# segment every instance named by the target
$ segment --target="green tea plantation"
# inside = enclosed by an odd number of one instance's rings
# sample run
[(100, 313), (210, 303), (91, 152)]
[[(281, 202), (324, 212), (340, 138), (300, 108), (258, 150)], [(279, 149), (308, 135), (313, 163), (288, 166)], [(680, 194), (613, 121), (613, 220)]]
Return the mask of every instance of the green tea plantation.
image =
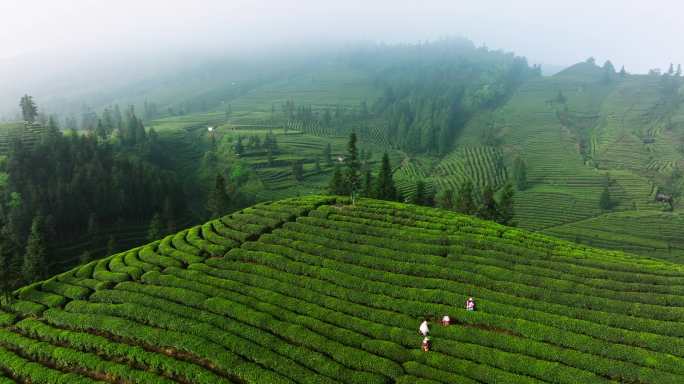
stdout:
[[(684, 383), (684, 267), (665, 261), (587, 247), (437, 209), (364, 199), (352, 204), (347, 198), (313, 196), (260, 204), (135, 249), (105, 258), (16, 291), (13, 302), (0, 309), (0, 384), (9, 383), (378, 383)], [(418, 328), (424, 318), (430, 321), (431, 350), (423, 353)], [(475, 312), (464, 311), (463, 302), (472, 295), (478, 304)], [(452, 317), (450, 327), (437, 323), (444, 314)]]

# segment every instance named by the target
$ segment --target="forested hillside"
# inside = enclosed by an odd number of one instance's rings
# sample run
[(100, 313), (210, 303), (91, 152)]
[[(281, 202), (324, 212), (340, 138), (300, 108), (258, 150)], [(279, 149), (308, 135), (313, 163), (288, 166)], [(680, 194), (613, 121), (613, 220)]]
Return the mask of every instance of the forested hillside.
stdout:
[[(0, 188), (3, 196), (0, 213), (4, 236), (2, 264), (17, 272), (31, 258), (27, 249), (34, 222), (45, 270), (61, 271), (89, 258), (103, 256), (173, 231), (179, 225), (191, 225), (259, 201), (338, 191), (331, 187), (336, 172), (349, 164), (348, 137), (353, 132), (358, 136), (358, 194), (382, 199), (376, 192), (385, 153), (396, 189), (395, 198), (490, 218), (481, 207), (513, 195), (510, 224), (589, 245), (618, 249), (678, 261), (684, 257), (684, 243), (678, 233), (684, 225), (680, 213), (684, 129), (681, 104), (682, 72), (675, 66), (666, 72), (639, 76), (616, 70), (610, 62), (599, 67), (592, 58), (550, 77), (542, 77), (540, 68), (513, 54), (477, 47), (467, 40), (453, 39), (429, 43), (398, 45), (368, 45), (297, 62), (278, 72), (261, 62), (249, 70), (239, 66), (239, 81), (224, 73), (204, 92), (177, 93), (151, 82), (147, 90), (136, 93), (133, 106), (115, 104), (87, 105), (80, 114), (49, 115), (41, 106), (21, 122), (0, 125)], [(214, 76), (221, 68), (212, 66), (191, 76)], [(27, 282), (33, 278), (13, 273)]]
[[(365, 199), (352, 205), (348, 197), (309, 197), (256, 205), (140, 247), (96, 261), (17, 291), (0, 312), (0, 381), (42, 383), (138, 382), (153, 383), (540, 383), (680, 383), (684, 378), (681, 305), (684, 270), (677, 264), (588, 247), (438, 209)], [(431, 350), (422, 352), (418, 324), (425, 318), (430, 322)], [(478, 304), (475, 312), (463, 310), (463, 302), (471, 295)], [(437, 321), (447, 314), (453, 323), (443, 327)]]

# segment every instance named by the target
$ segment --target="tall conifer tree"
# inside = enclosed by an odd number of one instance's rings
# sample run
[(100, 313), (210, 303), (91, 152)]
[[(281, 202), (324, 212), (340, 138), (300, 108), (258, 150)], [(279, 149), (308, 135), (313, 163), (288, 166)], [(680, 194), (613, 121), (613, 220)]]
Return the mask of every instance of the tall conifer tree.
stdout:
[(46, 254), (47, 252), (44, 240), (43, 225), (43, 217), (37, 214), (32, 223), (30, 233), (28, 239), (22, 267), (22, 275), (25, 281), (28, 282), (38, 280), (44, 277), (47, 270), (46, 261)]
[(382, 158), (381, 167), (378, 176), (376, 186), (375, 194), (375, 198), (383, 200), (397, 200), (397, 193), (393, 178), (392, 171), (388, 154), (384, 153)]

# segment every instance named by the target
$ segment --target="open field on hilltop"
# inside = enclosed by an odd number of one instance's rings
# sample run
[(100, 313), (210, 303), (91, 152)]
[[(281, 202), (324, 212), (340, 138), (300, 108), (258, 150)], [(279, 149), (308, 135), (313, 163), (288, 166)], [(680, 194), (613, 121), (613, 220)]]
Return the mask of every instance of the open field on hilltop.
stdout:
[[(17, 300), (0, 311), (0, 371), (3, 382), (72, 383), (82, 382), (287, 383), (679, 383), (684, 379), (684, 346), (682, 340), (684, 270), (680, 265), (590, 248), (440, 210), (364, 199), (353, 206), (344, 198), (314, 196), (258, 205), (131, 250), (83, 266), (17, 291)], [(423, 316), (434, 318), (448, 313), (456, 323), (447, 328), (432, 324), (433, 350), (422, 353), (417, 327)], [(476, 296), (479, 311), (471, 313), (460, 308), (466, 296)]]

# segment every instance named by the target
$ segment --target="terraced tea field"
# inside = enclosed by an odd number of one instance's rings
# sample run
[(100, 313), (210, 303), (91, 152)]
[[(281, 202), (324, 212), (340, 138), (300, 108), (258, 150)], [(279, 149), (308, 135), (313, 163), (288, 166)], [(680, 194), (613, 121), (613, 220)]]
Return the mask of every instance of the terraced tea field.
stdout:
[[(83, 266), (18, 291), (14, 302), (0, 311), (0, 383), (175, 383), (680, 383), (684, 381), (684, 266), (588, 247), (435, 209), (363, 199), (353, 206), (344, 198), (314, 196), (260, 204), (140, 247)], [(417, 328), (423, 316), (432, 319), (447, 313), (456, 322), (447, 328), (431, 323), (432, 351), (422, 353)], [(478, 312), (467, 312), (460, 308), (468, 295), (477, 298)]]
[(22, 122), (18, 122), (16, 123), (4, 123), (0, 124), (0, 155), (6, 155), (9, 149), (11, 141), (17, 139), (21, 140), (26, 145), (31, 146), (37, 142), (45, 131), (44, 127), (38, 124), (26, 124)]

